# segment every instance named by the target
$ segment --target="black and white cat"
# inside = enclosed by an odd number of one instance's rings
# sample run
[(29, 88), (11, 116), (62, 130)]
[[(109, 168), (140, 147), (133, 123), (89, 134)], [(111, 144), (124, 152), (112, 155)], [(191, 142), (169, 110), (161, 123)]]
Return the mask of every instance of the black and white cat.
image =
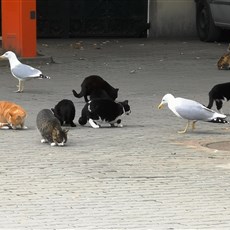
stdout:
[(111, 127), (117, 126), (120, 127), (124, 127), (121, 123), (121, 116), (125, 114), (128, 115), (131, 113), (130, 107), (128, 103), (128, 99), (122, 102), (115, 102), (111, 100), (107, 99), (95, 99), (86, 103), (82, 110), (81, 116), (78, 121), (80, 125), (85, 125), (88, 121), (90, 125), (94, 128), (99, 128), (101, 123), (109, 123)]
[(64, 145), (67, 141), (67, 134), (68, 130), (66, 129), (62, 129), (59, 121), (54, 115), (51, 110), (47, 109), (42, 109), (38, 114), (36, 120), (36, 124), (39, 131), (42, 137), (41, 142), (42, 143), (50, 143), (51, 146), (64, 146)]
[(109, 98), (113, 100), (114, 100), (117, 98), (119, 89), (117, 88), (112, 87), (109, 83), (99, 76), (97, 75), (93, 75), (86, 77), (83, 81), (81, 85), (81, 91), (79, 94), (74, 90), (72, 90), (74, 96), (78, 98), (84, 97), (86, 103), (87, 102), (89, 101), (88, 96), (90, 97), (90, 100), (97, 98)]
[(211, 109), (213, 105), (214, 101), (215, 101), (216, 106), (217, 110), (221, 113), (223, 113), (222, 109), (223, 103), (223, 101), (227, 101), (230, 100), (230, 82), (225, 83), (215, 85), (210, 91), (209, 94), (209, 103), (207, 107), (207, 108)]
[(76, 127), (76, 125), (73, 121), (75, 117), (75, 108), (74, 104), (71, 100), (65, 99), (64, 99), (59, 102), (58, 103), (55, 107), (51, 109), (55, 116), (56, 117), (57, 117), (61, 124), (61, 125), (65, 124), (66, 125), (70, 125), (72, 127)]

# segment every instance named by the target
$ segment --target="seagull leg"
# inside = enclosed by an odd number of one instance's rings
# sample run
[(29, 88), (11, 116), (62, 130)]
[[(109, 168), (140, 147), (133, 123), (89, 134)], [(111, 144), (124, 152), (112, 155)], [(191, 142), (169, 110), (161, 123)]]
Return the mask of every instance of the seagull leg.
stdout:
[(18, 90), (14, 92), (19, 93), (22, 91), (20, 91), (21, 87), (21, 81), (19, 80), (18, 86), (17, 84)]
[(187, 132), (190, 122), (189, 119), (184, 130), (180, 131), (177, 132), (180, 134), (182, 134)]
[(14, 92), (19, 92), (20, 85), (20, 81), (19, 79), (18, 85), (16, 85), (18, 89), (17, 91)]
[(21, 92), (25, 91), (24, 90), (24, 81), (21, 81)]
[(197, 121), (195, 119), (192, 123), (192, 130), (194, 130), (195, 129), (195, 125)]
[(19, 80), (18, 90), (15, 92), (19, 93), (23, 92), (24, 86), (24, 85), (23, 81)]

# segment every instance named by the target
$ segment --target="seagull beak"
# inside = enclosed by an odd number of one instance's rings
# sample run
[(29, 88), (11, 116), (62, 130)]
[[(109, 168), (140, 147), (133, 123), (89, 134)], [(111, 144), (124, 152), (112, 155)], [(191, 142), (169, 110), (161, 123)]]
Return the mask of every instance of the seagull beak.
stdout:
[(0, 58), (1, 59), (6, 59), (5, 56), (1, 55)]
[(162, 109), (163, 107), (163, 103), (161, 103), (158, 105), (158, 109)]

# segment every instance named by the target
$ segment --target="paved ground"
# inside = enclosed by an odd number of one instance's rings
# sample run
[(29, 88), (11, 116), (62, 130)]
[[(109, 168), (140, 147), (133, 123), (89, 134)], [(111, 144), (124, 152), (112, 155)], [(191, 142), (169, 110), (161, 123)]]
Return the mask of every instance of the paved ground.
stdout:
[[(1, 67), (0, 100), (11, 100), (21, 105), (29, 112), (26, 124), (30, 129), (21, 131), (5, 130), (0, 131), (0, 229), (76, 229), (81, 230), (102, 229), (139, 229), (230, 229), (230, 151), (219, 151), (205, 147), (206, 143), (229, 140), (230, 131), (227, 125), (204, 123), (197, 123), (197, 129), (184, 135), (176, 134), (178, 130), (184, 128), (185, 121), (174, 116), (168, 109), (158, 110), (157, 107), (163, 95), (170, 92), (177, 96), (181, 96), (197, 100), (204, 104), (208, 103), (208, 92), (214, 84), (229, 81), (230, 71), (219, 71), (216, 67), (217, 60), (226, 50), (228, 44), (202, 43), (197, 40), (176, 40), (172, 41), (136, 39), (112, 40), (101, 39), (89, 40), (38, 40), (38, 49), (41, 54), (54, 57), (55, 64), (36, 66), (53, 79), (49, 80), (34, 80), (26, 83), (23, 95), (14, 93), (17, 82), (10, 74), (8, 67)], [(44, 108), (51, 108), (59, 101), (65, 98), (73, 100), (77, 109), (76, 123), (84, 104), (83, 99), (74, 98), (71, 91), (74, 87), (79, 92), (82, 79), (91, 74), (99, 74), (115, 87), (120, 87), (119, 100), (128, 99), (133, 113), (123, 119), (124, 128), (108, 128), (94, 129), (88, 126), (71, 128), (69, 132), (69, 140), (66, 147), (53, 147), (40, 143), (40, 135), (36, 129), (35, 122), (37, 113)], [(224, 111), (230, 113), (229, 104), (225, 104)]]

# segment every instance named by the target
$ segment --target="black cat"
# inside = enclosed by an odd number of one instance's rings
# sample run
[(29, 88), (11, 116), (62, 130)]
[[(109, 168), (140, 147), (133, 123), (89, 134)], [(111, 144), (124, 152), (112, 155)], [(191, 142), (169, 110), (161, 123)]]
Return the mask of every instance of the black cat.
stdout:
[(221, 113), (223, 113), (222, 111), (223, 101), (226, 100), (226, 101), (230, 100), (230, 82), (225, 83), (215, 85), (210, 91), (209, 94), (209, 103), (207, 107), (207, 108), (211, 109), (213, 105), (214, 101), (215, 101), (216, 106), (217, 110)]
[(95, 90), (93, 90), (89, 97), (91, 99), (89, 100), (98, 99), (106, 99), (115, 100), (109, 96), (105, 90), (97, 89)]
[(73, 121), (75, 117), (75, 107), (72, 101), (67, 99), (63, 99), (62, 101), (58, 102), (58, 103), (55, 107), (51, 109), (53, 112), (56, 118), (60, 121), (61, 125), (65, 124), (66, 125), (70, 125), (72, 127), (76, 127), (76, 125)]
[(94, 128), (99, 128), (101, 123), (103, 122), (108, 123), (112, 126), (115, 126), (122, 127), (121, 121), (120, 117), (124, 114), (128, 115), (129, 114), (131, 113), (130, 107), (128, 103), (128, 99), (122, 102), (115, 102), (111, 100), (107, 99), (95, 99), (86, 103), (82, 110), (81, 116), (78, 121), (80, 125), (85, 125), (89, 120), (89, 124)]
[(106, 98), (108, 97), (114, 100), (117, 98), (119, 89), (112, 87), (109, 83), (99, 76), (95, 75), (91, 75), (91, 76), (86, 77), (83, 81), (81, 85), (81, 91), (79, 94), (74, 90), (72, 90), (74, 96), (78, 98), (80, 98), (84, 96), (85, 102), (87, 102), (89, 101), (88, 96), (92, 96), (92, 98), (90, 97), (91, 98), (89, 99), (99, 98)]

